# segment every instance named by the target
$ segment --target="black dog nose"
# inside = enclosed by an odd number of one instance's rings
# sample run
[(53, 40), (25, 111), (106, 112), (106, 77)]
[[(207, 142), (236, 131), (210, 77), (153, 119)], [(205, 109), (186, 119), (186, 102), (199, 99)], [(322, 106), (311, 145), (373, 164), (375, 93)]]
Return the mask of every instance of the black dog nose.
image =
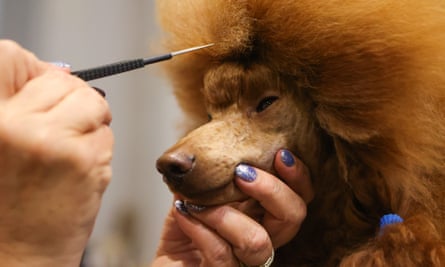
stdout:
[(176, 185), (180, 185), (183, 181), (185, 175), (193, 169), (194, 164), (195, 160), (195, 156), (184, 153), (178, 152), (174, 152), (170, 153), (166, 153), (157, 160), (156, 166), (159, 172), (162, 173), (169, 183)]

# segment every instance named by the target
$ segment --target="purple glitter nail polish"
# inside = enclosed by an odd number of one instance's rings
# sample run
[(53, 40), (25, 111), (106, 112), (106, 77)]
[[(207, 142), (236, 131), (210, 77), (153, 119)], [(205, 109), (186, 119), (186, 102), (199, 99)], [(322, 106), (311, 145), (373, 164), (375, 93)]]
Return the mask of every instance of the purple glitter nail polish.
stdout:
[(295, 161), (291, 153), (287, 150), (284, 149), (280, 152), (281, 160), (287, 167), (290, 167), (294, 165), (295, 163)]
[(256, 179), (257, 175), (255, 169), (252, 167), (248, 165), (244, 164), (240, 164), (236, 167), (235, 171), (236, 175), (240, 177), (243, 180), (248, 182), (252, 182)]
[(176, 200), (174, 203), (174, 204), (176, 208), (181, 214), (185, 215), (189, 215), (189, 213), (183, 201), (181, 200)]

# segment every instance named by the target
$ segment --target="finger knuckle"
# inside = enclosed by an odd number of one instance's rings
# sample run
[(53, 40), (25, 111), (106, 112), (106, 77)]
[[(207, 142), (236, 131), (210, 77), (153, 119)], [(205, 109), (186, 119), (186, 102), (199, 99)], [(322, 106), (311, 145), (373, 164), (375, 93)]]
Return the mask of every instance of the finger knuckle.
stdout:
[(268, 185), (265, 186), (271, 190), (265, 190), (265, 195), (264, 197), (268, 199), (272, 199), (279, 195), (281, 195), (283, 191), (283, 185), (281, 182), (271, 181), (270, 181)]
[(20, 52), (22, 49), (20, 45), (14, 41), (10, 40), (1, 40), (0, 43), (0, 50), (4, 51), (2, 53), (14, 55)]
[(111, 166), (108, 165), (102, 169), (102, 171), (101, 175), (98, 176), (99, 190), (100, 193), (104, 193), (106, 189), (110, 183), (112, 178), (112, 171)]
[[(81, 145), (78, 149), (74, 149), (68, 154), (60, 155), (59, 157), (68, 163), (70, 167), (74, 170), (74, 172), (80, 176), (86, 177), (86, 176), (90, 175), (91, 170), (95, 163), (95, 158), (87, 148)], [(100, 173), (95, 175), (102, 177), (105, 176)]]
[(82, 92), (83, 96), (85, 99), (89, 99), (92, 103), (91, 104), (96, 106), (96, 107), (100, 113), (107, 113), (109, 109), (109, 106), (107, 101), (99, 94), (93, 89), (88, 87), (84, 87), (83, 89), (82, 87)]
[(30, 150), (29, 151), (33, 153), (36, 156), (40, 158), (44, 158), (46, 153), (44, 153), (50, 149), (48, 148), (51, 148), (53, 141), (47, 128), (45, 127), (41, 127), (41, 128), (35, 131), (33, 135), (31, 140), (33, 140), (30, 146)]
[(243, 250), (245, 254), (256, 255), (264, 253), (265, 249), (266, 251), (269, 246), (270, 242), (270, 240), (268, 235), (266, 231), (252, 230), (246, 235), (247, 240), (244, 246), (245, 247), (241, 247), (241, 250)]
[(11, 138), (11, 130), (14, 126), (15, 125), (15, 121), (11, 115), (7, 113), (5, 108), (4, 110), (0, 110), (0, 136), (3, 143)]
[(216, 230), (217, 229), (223, 225), (228, 212), (228, 208), (224, 206), (222, 206), (222, 207), (215, 209), (212, 217), (211, 222), (214, 226)]
[[(220, 245), (215, 247), (214, 247), (211, 253), (210, 254), (214, 263), (225, 263), (229, 261), (232, 257), (232, 252), (231, 248), (227, 245)], [(217, 266), (219, 265), (214, 265)]]
[(294, 206), (294, 209), (293, 209), (289, 212), (289, 216), (285, 219), (286, 222), (292, 225), (301, 225), (302, 221), (306, 218), (307, 212), (307, 207), (304, 202), (300, 201), (297, 201)]
[(114, 134), (110, 126), (102, 126), (101, 128), (103, 139), (108, 141), (109, 146), (106, 146), (111, 149), (106, 156), (107, 158), (107, 160), (111, 161), (112, 157), (113, 157), (112, 148), (114, 144), (115, 139)]
[(307, 207), (305, 203), (302, 199), (295, 199), (286, 211), (282, 213), (279, 219), (280, 224), (284, 226), (282, 227), (288, 228), (293, 227), (297, 227), (299, 228), (305, 219), (307, 215)]
[(54, 83), (59, 85), (57, 86), (63, 86), (72, 90), (73, 86), (74, 88), (74, 82), (73, 84), (74, 79), (71, 75), (59, 69), (50, 69), (52, 70), (48, 70), (45, 74), (45, 78), (52, 81)]
[(75, 96), (75, 102), (81, 102), (88, 107), (82, 112), (86, 112), (90, 113), (87, 120), (85, 120), (85, 124), (87, 129), (91, 130), (96, 129), (100, 126), (105, 122), (111, 121), (111, 115), (108, 103), (96, 92), (92, 89), (88, 87), (84, 87), (79, 89)]

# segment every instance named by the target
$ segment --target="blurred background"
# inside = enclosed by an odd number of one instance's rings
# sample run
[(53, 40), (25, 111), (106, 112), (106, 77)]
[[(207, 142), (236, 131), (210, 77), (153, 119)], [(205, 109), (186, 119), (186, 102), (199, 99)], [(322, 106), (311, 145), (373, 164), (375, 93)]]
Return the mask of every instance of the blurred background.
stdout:
[[(152, 65), (143, 69), (96, 81), (90, 83), (106, 91), (113, 115), (112, 127), (115, 135), (115, 152), (113, 162), (113, 179), (104, 196), (103, 203), (86, 255), (83, 265), (89, 267), (126, 267), (147, 265), (153, 257), (158, 243), (163, 222), (172, 201), (171, 195), (155, 168), (155, 162), (164, 150), (174, 143), (180, 134), (177, 126), (180, 121), (180, 113), (167, 80), (163, 75), (159, 65)], [(144, 57), (163, 52), (159, 44), (160, 29), (157, 24), (153, 0), (40, 0), (36, 1), (24, 0), (0, 0), (0, 38), (12, 39), (33, 52), (40, 58), (47, 61), (62, 61), (70, 64), (73, 70), (82, 69), (126, 59)]]

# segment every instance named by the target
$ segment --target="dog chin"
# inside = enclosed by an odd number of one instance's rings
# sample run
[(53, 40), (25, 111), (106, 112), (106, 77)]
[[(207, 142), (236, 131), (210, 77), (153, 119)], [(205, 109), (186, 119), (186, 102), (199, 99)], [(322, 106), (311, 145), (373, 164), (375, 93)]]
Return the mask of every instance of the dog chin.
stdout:
[(183, 194), (180, 192), (174, 192), (181, 198), (187, 202), (194, 205), (205, 206), (210, 206), (221, 205), (233, 202), (237, 202), (245, 200), (249, 198), (249, 197), (239, 190), (232, 180), (231, 182), (221, 187), (191, 194)]

